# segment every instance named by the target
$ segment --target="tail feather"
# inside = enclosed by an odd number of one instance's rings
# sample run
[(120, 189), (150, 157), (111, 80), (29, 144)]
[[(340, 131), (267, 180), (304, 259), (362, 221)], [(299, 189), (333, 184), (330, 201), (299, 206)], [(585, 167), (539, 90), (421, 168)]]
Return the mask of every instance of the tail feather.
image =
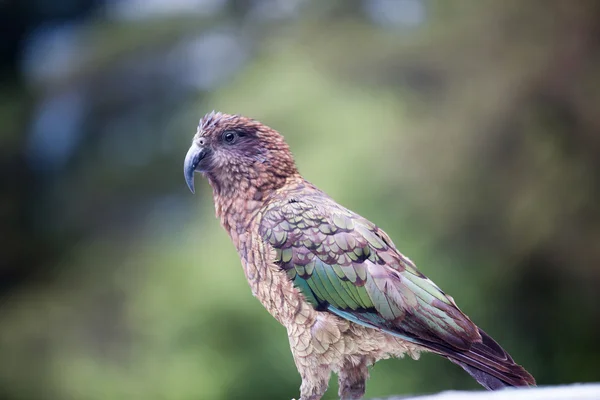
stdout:
[(482, 339), (482, 343), (474, 343), (469, 350), (464, 351), (456, 350), (434, 346), (434, 349), (454, 363), (460, 366), (478, 382), (488, 390), (497, 390), (509, 386), (535, 386), (535, 379), (522, 367), (514, 362), (510, 355), (503, 349), (488, 335), (483, 330), (479, 329)]
[(525, 385), (510, 385), (494, 376), (479, 369), (472, 367), (465, 363), (459, 361), (450, 357), (448, 357), (449, 360), (463, 368), (470, 375), (480, 384), (488, 390), (498, 390), (508, 386), (527, 386)]

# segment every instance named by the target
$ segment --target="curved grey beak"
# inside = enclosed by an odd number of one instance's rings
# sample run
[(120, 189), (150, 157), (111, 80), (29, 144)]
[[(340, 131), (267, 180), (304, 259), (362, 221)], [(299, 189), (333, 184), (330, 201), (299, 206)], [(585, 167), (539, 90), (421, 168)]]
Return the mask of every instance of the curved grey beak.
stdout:
[(194, 180), (194, 174), (198, 165), (202, 159), (206, 156), (207, 150), (203, 147), (198, 146), (196, 143), (193, 143), (186, 155), (184, 163), (184, 176), (188, 187), (192, 193), (195, 193)]

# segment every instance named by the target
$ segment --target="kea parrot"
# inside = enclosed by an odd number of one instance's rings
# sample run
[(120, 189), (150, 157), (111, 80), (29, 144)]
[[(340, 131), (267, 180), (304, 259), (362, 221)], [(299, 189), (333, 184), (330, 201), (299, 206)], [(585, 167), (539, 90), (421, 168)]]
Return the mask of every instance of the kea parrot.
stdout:
[(286, 141), (279, 132), (255, 120), (239, 115), (230, 115), (213, 111), (201, 119), (184, 162), (184, 176), (189, 189), (194, 193), (194, 174), (199, 171), (208, 181), (212, 189), (217, 217), (235, 245), (252, 292), (275, 319), (286, 328), (294, 361), (302, 380), (300, 391), (301, 400), (319, 400), (325, 394), (332, 371), (338, 375), (340, 399), (362, 399), (369, 374), (368, 368), (379, 360), (407, 354), (416, 360), (421, 352), (434, 352), (460, 366), (485, 388), (495, 390), (510, 386), (535, 386), (535, 379), (487, 334), (479, 328), (459, 309), (454, 300), (418, 270), (413, 262), (398, 250), (388, 235), (372, 222), (342, 206), (301, 176)]

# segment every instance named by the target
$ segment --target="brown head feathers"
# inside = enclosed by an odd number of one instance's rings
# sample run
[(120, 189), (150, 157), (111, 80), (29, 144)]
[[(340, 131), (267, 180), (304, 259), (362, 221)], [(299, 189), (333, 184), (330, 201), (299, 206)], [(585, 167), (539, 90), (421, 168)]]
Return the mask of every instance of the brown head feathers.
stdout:
[(290, 150), (282, 135), (275, 130), (255, 120), (239, 115), (233, 115), (212, 111), (204, 116), (199, 122), (198, 129), (192, 144), (203, 150), (203, 156), (195, 168), (207, 177), (216, 196), (239, 196), (258, 191), (265, 193), (283, 186), (288, 178), (296, 176), (298, 173)]
[(224, 114), (220, 112), (216, 112), (213, 110), (212, 112), (208, 113), (200, 119), (198, 127), (198, 131), (206, 131), (212, 128), (217, 124), (221, 122), (226, 122), (242, 117), (238, 114), (232, 115)]

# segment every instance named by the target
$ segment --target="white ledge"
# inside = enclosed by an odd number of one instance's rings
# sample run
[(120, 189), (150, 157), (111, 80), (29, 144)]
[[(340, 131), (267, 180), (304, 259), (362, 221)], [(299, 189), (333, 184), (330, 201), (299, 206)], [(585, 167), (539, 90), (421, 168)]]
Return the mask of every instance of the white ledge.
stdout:
[(600, 400), (600, 383), (591, 383), (587, 384), (576, 384), (560, 386), (550, 386), (522, 389), (509, 388), (498, 391), (446, 391), (431, 395), (417, 396), (395, 396), (386, 398), (372, 399), (373, 400)]

